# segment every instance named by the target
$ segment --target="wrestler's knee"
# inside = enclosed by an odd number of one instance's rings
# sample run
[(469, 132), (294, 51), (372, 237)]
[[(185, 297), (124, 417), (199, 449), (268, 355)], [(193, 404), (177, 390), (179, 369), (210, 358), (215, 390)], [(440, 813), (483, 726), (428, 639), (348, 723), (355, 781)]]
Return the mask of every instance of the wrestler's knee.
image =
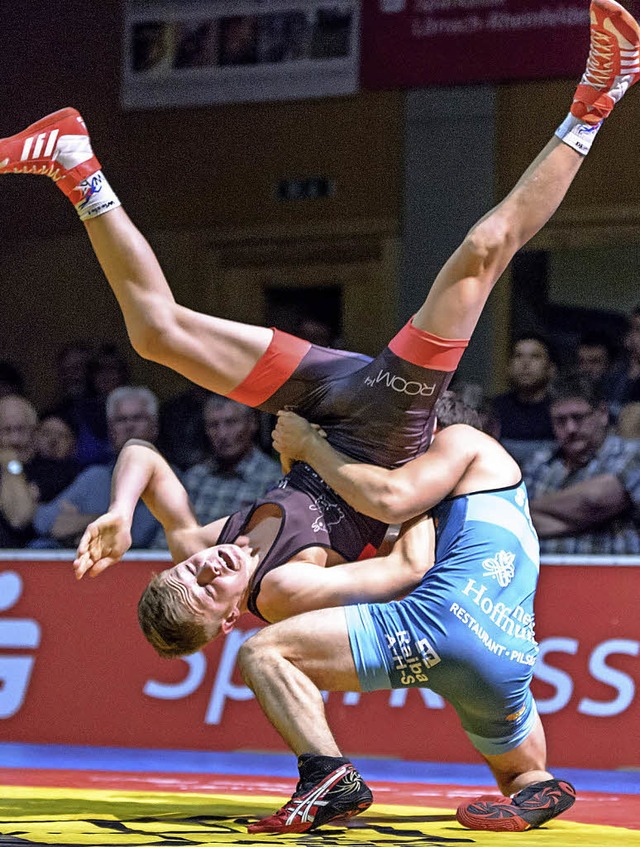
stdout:
[(251, 688), (253, 687), (252, 683), (255, 679), (260, 669), (264, 669), (268, 653), (272, 648), (269, 637), (269, 627), (261, 630), (242, 643), (238, 651), (237, 658), (237, 664), (242, 677), (246, 684)]
[(145, 359), (162, 363), (170, 346), (173, 318), (172, 309), (162, 302), (154, 302), (154, 298), (150, 298), (148, 302), (132, 316), (128, 316), (126, 323), (129, 338), (136, 353)]
[(467, 234), (463, 243), (464, 250), (478, 262), (483, 265), (490, 265), (500, 256), (513, 250), (515, 242), (515, 233), (507, 218), (503, 215), (497, 213), (488, 216), (476, 224)]

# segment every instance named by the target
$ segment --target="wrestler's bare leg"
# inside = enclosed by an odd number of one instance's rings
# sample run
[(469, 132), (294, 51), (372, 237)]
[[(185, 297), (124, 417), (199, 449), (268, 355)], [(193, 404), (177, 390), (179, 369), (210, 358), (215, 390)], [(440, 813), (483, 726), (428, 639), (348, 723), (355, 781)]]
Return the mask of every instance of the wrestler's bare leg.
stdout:
[(226, 395), (247, 376), (269, 345), (273, 334), (268, 328), (248, 326), (200, 314), (177, 304), (152, 249), (125, 213), (101, 169), (100, 163), (93, 152), (87, 128), (77, 110), (68, 107), (45, 117), (13, 136), (0, 140), (0, 173), (19, 173), (40, 174), (50, 177), (73, 203), (86, 228), (95, 252), (121, 308), (133, 346), (140, 355), (172, 368), (211, 391)]
[[(297, 756), (304, 752), (333, 756), (341, 754), (327, 723), (320, 690), (337, 691), (361, 691), (360, 685), (350, 647), (346, 620), (343, 609), (338, 608), (306, 613), (270, 626), (245, 642), (240, 649), (238, 659), (241, 672), (246, 683), (254, 692), (265, 714)], [(502, 792), (509, 795), (532, 783), (553, 778), (546, 768), (546, 743), (541, 720), (537, 715), (534, 729), (518, 747), (507, 753), (485, 757)]]
[(467, 339), (471, 336), (491, 290), (517, 251), (533, 237), (551, 217), (560, 204), (583, 162), (585, 157), (554, 137), (525, 172), (509, 195), (471, 229), (460, 246), (448, 260), (436, 278), (423, 305), (413, 318), (413, 323), (417, 328), (443, 338)]
[[(238, 657), (240, 670), (247, 684), (254, 692), (266, 716), (298, 757), (305, 753), (327, 758), (327, 772), (333, 767), (336, 774), (345, 762), (328, 725), (320, 690), (336, 691), (361, 690), (350, 647), (347, 625), (343, 610), (335, 608), (306, 613), (267, 627), (242, 645)], [(492, 771), (503, 798), (482, 797), (462, 804), (457, 811), (457, 820), (467, 828), (498, 831), (515, 830), (519, 831), (540, 825), (571, 807), (575, 799), (575, 791), (570, 784), (553, 778), (546, 768), (546, 743), (540, 719), (537, 715), (534, 727), (525, 740), (509, 753), (484, 757)], [(295, 831), (296, 804), (303, 805), (308, 795), (296, 795), (278, 812), (249, 827), (252, 832), (278, 832)]]
[(296, 755), (308, 753), (330, 756), (342, 756), (327, 722), (320, 690), (341, 691), (360, 691), (360, 685), (351, 652), (345, 615), (342, 607), (305, 613), (270, 626), (262, 630), (242, 645), (238, 655), (239, 667), (246, 683), (254, 692), (266, 716)]
[(497, 784), (504, 796), (510, 796), (530, 784), (546, 780), (552, 779), (552, 775), (546, 768), (546, 739), (540, 717), (536, 716), (535, 726), (523, 742), (510, 752), (491, 756), (483, 756), (491, 769)]
[(95, 253), (120, 306), (133, 347), (141, 356), (172, 368), (199, 385), (220, 394), (227, 394), (245, 379), (269, 345), (273, 334), (272, 330), (262, 327), (247, 325), (200, 313), (177, 304), (157, 259), (150, 246), (123, 209), (119, 207), (86, 221), (85, 226)]
[(590, 7), (590, 50), (585, 71), (576, 90), (569, 113), (549, 143), (526, 171), (508, 196), (473, 227), (461, 246), (447, 262), (435, 281), (423, 306), (414, 318), (414, 325), (440, 337), (465, 339), (470, 337), (491, 289), (517, 250), (527, 243), (551, 217), (563, 199), (604, 120), (630, 87), (640, 80), (640, 25), (625, 8), (614, 0), (592, 0)]

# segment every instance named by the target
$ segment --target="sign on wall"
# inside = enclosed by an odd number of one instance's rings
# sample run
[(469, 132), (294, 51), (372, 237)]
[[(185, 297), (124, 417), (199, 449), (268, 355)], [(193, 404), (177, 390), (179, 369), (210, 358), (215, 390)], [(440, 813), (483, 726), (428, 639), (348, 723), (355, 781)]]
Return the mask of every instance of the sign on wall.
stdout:
[(370, 0), (362, 6), (362, 87), (372, 89), (420, 87), (435, 84), (452, 84), (509, 80), (529, 80), (553, 77), (578, 77), (584, 69), (588, 50), (588, 3), (583, 0), (437, 0)]
[[(185, 659), (161, 660), (142, 637), (136, 619), (136, 602), (151, 574), (168, 566), (166, 561), (124, 562), (94, 580), (74, 581), (70, 561), (1, 561), (0, 566), (0, 737), (17, 742), (214, 750), (286, 750), (281, 739), (267, 721), (238, 672), (237, 655), (240, 644), (254, 632), (259, 621), (247, 614), (227, 638), (215, 641), (203, 651)], [(640, 758), (640, 736), (637, 731), (640, 675), (639, 564), (632, 566), (543, 566), (536, 603), (536, 629), (541, 651), (534, 673), (534, 694), (546, 728), (551, 766), (606, 768), (636, 766)], [(338, 742), (349, 755), (393, 756), (421, 761), (479, 761), (452, 708), (428, 688), (363, 694), (334, 692), (327, 697), (327, 713)], [(479, 625), (484, 610), (477, 608)]]
[(359, 60), (360, 0), (179, 0), (172, 2), (157, 0), (127, 0), (125, 16), (121, 99), (125, 109), (190, 106), (228, 102), (278, 100), (347, 94), (357, 90)]

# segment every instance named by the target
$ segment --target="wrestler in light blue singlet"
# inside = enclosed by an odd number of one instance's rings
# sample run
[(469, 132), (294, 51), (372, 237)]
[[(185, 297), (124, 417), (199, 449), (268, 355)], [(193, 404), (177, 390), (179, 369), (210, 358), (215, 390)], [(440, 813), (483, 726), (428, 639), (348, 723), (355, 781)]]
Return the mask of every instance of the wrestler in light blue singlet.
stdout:
[(352, 652), (363, 691), (391, 688), (426, 687), (438, 693), (454, 707), (470, 740), (482, 754), (491, 755), (507, 752), (520, 744), (531, 731), (537, 713), (529, 686), (538, 649), (534, 636), (533, 602), (539, 570), (539, 546), (530, 518), (526, 489), (523, 482), (509, 488), (453, 497), (442, 502), (432, 510), (437, 533), (435, 563), (417, 588), (403, 600), (385, 604), (363, 604), (345, 608)]

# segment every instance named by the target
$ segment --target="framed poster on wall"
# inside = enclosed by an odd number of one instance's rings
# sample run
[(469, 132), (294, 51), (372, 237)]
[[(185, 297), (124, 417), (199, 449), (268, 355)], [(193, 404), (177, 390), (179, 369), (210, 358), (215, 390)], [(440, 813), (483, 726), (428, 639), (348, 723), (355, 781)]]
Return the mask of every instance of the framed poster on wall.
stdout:
[(354, 92), (358, 85), (360, 0), (179, 0), (126, 0), (122, 58), (121, 100), (124, 109), (147, 109), (235, 102), (281, 100), (340, 95)]

